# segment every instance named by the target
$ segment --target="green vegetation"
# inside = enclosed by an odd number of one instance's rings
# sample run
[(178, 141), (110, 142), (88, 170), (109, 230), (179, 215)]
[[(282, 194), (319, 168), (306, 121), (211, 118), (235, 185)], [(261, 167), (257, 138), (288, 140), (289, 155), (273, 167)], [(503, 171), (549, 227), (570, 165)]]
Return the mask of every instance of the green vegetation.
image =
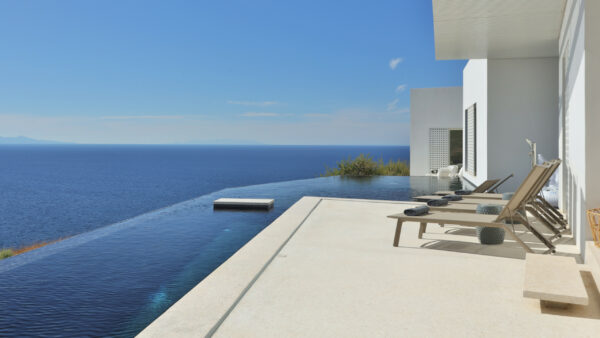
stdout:
[(326, 172), (323, 176), (349, 176), (353, 177), (376, 176), (409, 176), (409, 168), (406, 162), (400, 161), (389, 161), (386, 165), (381, 158), (379, 161), (374, 161), (370, 155), (361, 154), (354, 159), (343, 160), (337, 163), (337, 168), (326, 168)]
[(42, 242), (34, 243), (29, 245), (14, 249), (7, 248), (5, 249), (0, 249), (0, 260), (7, 258), (27, 252), (47, 245), (50, 244), (63, 240), (65, 238), (60, 238), (60, 239), (52, 241), (46, 242)]
[(14, 253), (11, 249), (4, 249), (0, 250), (0, 260), (3, 259), (11, 257), (15, 254)]

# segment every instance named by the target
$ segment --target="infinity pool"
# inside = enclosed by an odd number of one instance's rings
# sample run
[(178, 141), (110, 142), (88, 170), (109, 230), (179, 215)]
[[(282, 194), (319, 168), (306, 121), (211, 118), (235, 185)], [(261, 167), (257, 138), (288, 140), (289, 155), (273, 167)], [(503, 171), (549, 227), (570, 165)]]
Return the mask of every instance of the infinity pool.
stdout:
[[(459, 180), (441, 179), (433, 177), (378, 177), (359, 179), (329, 177), (226, 189), (77, 236), (0, 262), (0, 335), (89, 336), (133, 336), (138, 333), (294, 203), (303, 196), (312, 196), (396, 200), (405, 200), (440, 189), (458, 189), (462, 185)], [(218, 197), (275, 198), (275, 208), (268, 212), (213, 211), (211, 202)]]

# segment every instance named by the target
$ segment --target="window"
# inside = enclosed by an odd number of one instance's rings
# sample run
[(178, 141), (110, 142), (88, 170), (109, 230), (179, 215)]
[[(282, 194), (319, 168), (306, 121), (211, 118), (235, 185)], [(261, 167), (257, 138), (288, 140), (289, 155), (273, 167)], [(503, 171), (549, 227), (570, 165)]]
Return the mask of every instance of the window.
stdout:
[(449, 146), (450, 152), (449, 157), (450, 155), (450, 165), (455, 165), (462, 164), (463, 156), (463, 133), (462, 129), (452, 129), (449, 131), (450, 135), (450, 142)]
[(462, 164), (462, 135), (463, 131), (460, 129), (436, 128), (429, 128), (429, 168), (430, 172), (434, 173), (440, 168), (450, 165)]
[(465, 171), (471, 175), (476, 176), (476, 109), (476, 104), (474, 104), (465, 110), (465, 126), (464, 130), (465, 136)]

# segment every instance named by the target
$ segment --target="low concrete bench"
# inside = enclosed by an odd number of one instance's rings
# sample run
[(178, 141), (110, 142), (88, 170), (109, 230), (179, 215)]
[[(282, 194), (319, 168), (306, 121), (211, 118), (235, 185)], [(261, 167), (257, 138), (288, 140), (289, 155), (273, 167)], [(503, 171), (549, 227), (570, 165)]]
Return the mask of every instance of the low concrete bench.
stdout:
[(213, 207), (216, 209), (256, 209), (267, 210), (271, 209), (274, 205), (274, 199), (252, 199), (230, 198), (219, 198), (213, 202)]
[(551, 307), (566, 308), (570, 304), (588, 305), (589, 299), (581, 276), (580, 271), (574, 258), (570, 257), (556, 256), (535, 254), (527, 253), (526, 258), (525, 281), (524, 283), (523, 296), (529, 298), (540, 299), (542, 305)]

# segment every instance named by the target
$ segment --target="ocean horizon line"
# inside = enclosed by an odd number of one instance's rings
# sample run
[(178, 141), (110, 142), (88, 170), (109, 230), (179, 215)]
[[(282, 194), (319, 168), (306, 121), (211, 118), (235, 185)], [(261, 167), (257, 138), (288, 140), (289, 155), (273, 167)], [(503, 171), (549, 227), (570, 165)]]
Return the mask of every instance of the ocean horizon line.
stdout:
[(63, 143), (0, 143), (0, 146), (81, 146), (221, 146), (225, 147), (230, 146), (261, 147), (269, 147), (273, 146), (282, 147), (409, 147), (409, 145), (379, 144), (244, 144), (240, 143), (238, 144), (234, 143), (230, 144), (208, 143), (73, 143), (65, 142)]

